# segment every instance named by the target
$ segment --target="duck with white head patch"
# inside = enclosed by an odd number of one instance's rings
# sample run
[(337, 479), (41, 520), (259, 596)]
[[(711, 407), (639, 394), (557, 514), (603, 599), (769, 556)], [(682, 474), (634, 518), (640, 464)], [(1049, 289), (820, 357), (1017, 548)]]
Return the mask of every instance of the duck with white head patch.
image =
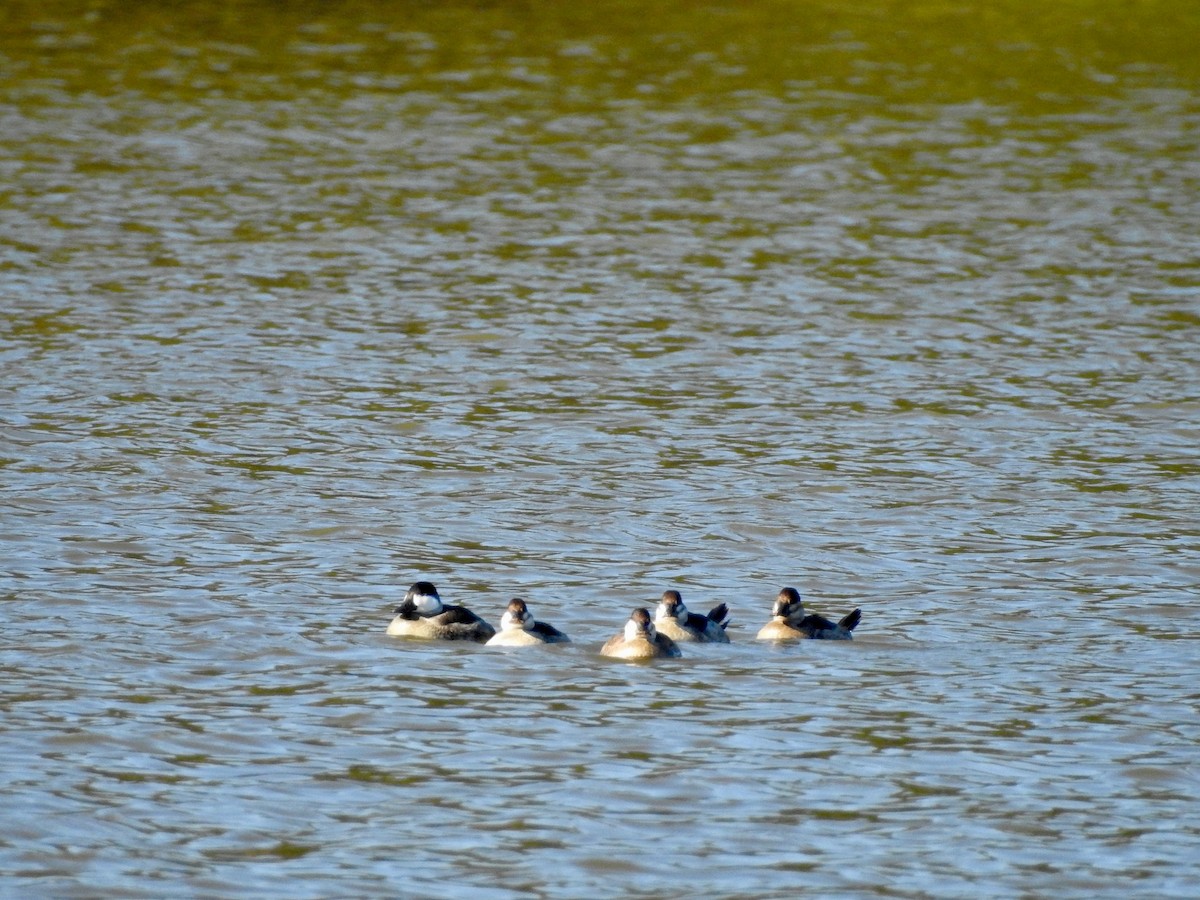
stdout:
[(634, 610), (622, 631), (608, 640), (601, 649), (601, 655), (622, 659), (639, 660), (658, 658), (681, 657), (682, 653), (672, 639), (657, 632), (648, 610), (643, 607)]
[(395, 608), (396, 616), (388, 626), (387, 635), (440, 640), (464, 640), (484, 643), (494, 636), (495, 630), (490, 624), (465, 607), (443, 604), (436, 588), (430, 581), (418, 581), (411, 586), (400, 605)]
[(715, 607), (705, 616), (690, 612), (685, 605), (679, 591), (667, 590), (663, 594), (655, 614), (655, 626), (658, 632), (676, 641), (693, 642), (730, 642), (725, 629), (730, 620), (728, 607), (724, 602)]
[(806, 613), (800, 593), (791, 587), (785, 587), (779, 593), (773, 606), (772, 619), (757, 633), (757, 639), (778, 641), (812, 639), (837, 640), (851, 640), (853, 630), (861, 621), (861, 610), (855, 609), (836, 623), (817, 614)]
[(513, 597), (502, 617), (500, 630), (486, 643), (491, 646), (524, 646), (536, 644), (561, 643), (570, 641), (568, 636), (549, 624), (535, 620), (525, 600)]

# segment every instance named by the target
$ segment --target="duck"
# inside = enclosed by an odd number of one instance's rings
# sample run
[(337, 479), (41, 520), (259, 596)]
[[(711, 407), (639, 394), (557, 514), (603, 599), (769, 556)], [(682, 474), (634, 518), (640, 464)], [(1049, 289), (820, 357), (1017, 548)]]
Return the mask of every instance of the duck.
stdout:
[(523, 646), (539, 644), (570, 642), (570, 637), (549, 624), (535, 620), (523, 598), (513, 598), (509, 603), (502, 617), (499, 631), (486, 642), (490, 646)]
[(443, 604), (435, 585), (427, 581), (418, 581), (409, 588), (402, 602), (395, 610), (396, 615), (387, 628), (387, 635), (440, 640), (464, 640), (485, 643), (495, 635), (495, 628), (466, 607)]
[(773, 607), (772, 618), (757, 634), (757, 639), (775, 641), (809, 639), (840, 640), (852, 640), (852, 631), (861, 621), (861, 610), (857, 608), (835, 623), (817, 614), (806, 614), (799, 591), (791, 587), (785, 587), (779, 593)]
[(674, 658), (681, 657), (682, 653), (674, 641), (665, 635), (658, 634), (649, 612), (646, 608), (639, 608), (634, 610), (622, 631), (608, 640), (600, 651), (601, 655), (622, 659), (641, 660), (657, 658)]
[(730, 620), (727, 604), (722, 603), (715, 607), (705, 616), (690, 612), (686, 607), (679, 592), (675, 590), (666, 590), (656, 608), (654, 624), (658, 632), (676, 641), (693, 642), (730, 642), (725, 629)]

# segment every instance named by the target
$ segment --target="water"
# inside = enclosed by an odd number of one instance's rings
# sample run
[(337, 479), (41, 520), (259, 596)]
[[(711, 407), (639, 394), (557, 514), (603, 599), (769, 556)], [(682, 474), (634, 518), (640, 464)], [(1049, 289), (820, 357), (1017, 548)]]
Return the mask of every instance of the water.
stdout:
[[(4, 826), (0, 835), (0, 893), (10, 896), (797, 896), (1194, 896), (1200, 879), (1197, 652), (1200, 320), (1200, 103), (1195, 10), (1151, 2), (1134, 11), (1086, 1), (1034, 12), (1022, 4), (761, 4), (724, 9), (362, 4), (289, 9), (243, 2), (179, 8), (13, 4), (0, 34), (0, 411)], [(494, 620), (517, 594), (575, 642), (534, 652), (400, 642), (383, 635), (392, 607), (418, 577)], [(729, 601), (733, 643), (649, 666), (600, 659), (599, 644), (668, 586), (698, 609)], [(828, 616), (863, 607), (856, 642), (775, 648), (751, 640), (785, 583)]]

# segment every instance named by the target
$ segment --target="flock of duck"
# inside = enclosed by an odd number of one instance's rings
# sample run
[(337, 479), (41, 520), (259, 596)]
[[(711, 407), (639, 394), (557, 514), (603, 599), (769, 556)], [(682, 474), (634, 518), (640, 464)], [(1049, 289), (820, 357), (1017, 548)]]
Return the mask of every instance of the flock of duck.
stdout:
[[(515, 646), (569, 642), (571, 638), (551, 625), (535, 620), (525, 600), (512, 598), (501, 620), (499, 631), (465, 606), (443, 604), (434, 584), (419, 580), (408, 590), (387, 630), (388, 635), (440, 640), (466, 640), (497, 646)], [(622, 631), (610, 638), (600, 650), (601, 655), (623, 659), (646, 659), (682, 656), (678, 642), (729, 643), (726, 628), (730, 620), (727, 604), (721, 603), (705, 615), (689, 612), (678, 590), (664, 591), (653, 618), (647, 608), (635, 608)], [(810, 639), (849, 640), (862, 615), (857, 608), (836, 622), (806, 611), (800, 595), (792, 586), (781, 589), (774, 603), (770, 620), (757, 632), (757, 640), (782, 641)]]

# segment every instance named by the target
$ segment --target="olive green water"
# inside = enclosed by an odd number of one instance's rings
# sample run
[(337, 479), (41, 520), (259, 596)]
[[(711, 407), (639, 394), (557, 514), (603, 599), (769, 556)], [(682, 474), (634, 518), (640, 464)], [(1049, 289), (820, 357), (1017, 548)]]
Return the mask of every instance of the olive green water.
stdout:
[[(7, 3), (0, 21), (0, 778), (0, 896), (941, 897), (1194, 897), (1200, 884), (1198, 617), (1200, 550), (1200, 4), (1157, 2), (554, 4)], [(516, 594), (575, 641), (539, 652), (407, 643), (384, 636), (391, 608), (418, 577), (494, 621)], [(641, 667), (598, 658), (599, 644), (667, 586), (702, 610), (722, 599), (733, 607), (732, 645), (686, 649), (685, 659)], [(752, 641), (785, 583), (825, 614), (864, 609), (855, 642), (776, 649)]]

